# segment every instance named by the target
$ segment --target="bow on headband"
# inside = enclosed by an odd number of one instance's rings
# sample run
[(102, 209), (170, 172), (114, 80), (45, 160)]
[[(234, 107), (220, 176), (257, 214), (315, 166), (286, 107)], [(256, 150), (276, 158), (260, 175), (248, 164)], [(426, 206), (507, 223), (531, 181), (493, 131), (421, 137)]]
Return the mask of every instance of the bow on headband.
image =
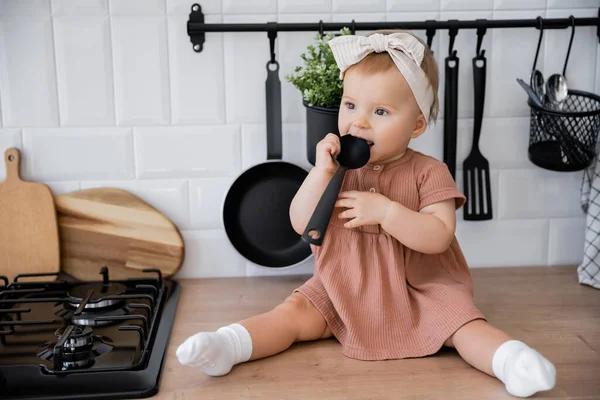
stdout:
[(430, 108), (434, 98), (433, 92), (428, 79), (421, 66), (425, 51), (424, 45), (413, 36), (407, 33), (397, 33), (386, 35), (377, 33), (370, 36), (344, 35), (330, 40), (329, 44), (340, 71), (340, 79), (342, 79), (346, 69), (360, 61), (372, 52), (380, 53), (386, 51), (407, 81), (426, 120), (429, 121)]

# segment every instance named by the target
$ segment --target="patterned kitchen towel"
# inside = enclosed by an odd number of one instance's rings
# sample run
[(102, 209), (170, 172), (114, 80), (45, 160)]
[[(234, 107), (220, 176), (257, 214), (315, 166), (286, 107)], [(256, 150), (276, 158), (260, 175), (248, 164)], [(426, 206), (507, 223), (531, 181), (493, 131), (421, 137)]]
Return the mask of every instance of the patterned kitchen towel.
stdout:
[(600, 290), (600, 161), (598, 155), (598, 151), (596, 157), (590, 166), (584, 170), (581, 188), (581, 207), (586, 214), (586, 222), (584, 248), (583, 259), (577, 270), (579, 283), (589, 285)]

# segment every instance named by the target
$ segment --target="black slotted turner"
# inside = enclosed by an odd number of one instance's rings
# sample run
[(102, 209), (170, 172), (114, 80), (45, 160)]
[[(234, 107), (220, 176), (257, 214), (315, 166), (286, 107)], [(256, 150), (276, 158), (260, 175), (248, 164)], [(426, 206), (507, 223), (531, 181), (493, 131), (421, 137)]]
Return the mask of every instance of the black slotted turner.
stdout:
[(472, 61), (474, 81), (474, 124), (473, 143), (470, 153), (463, 163), (463, 178), (464, 194), (466, 197), (466, 202), (463, 208), (463, 216), (464, 220), (488, 220), (493, 218), (492, 209), (489, 165), (488, 161), (482, 154), (479, 148), (479, 142), (483, 117), (486, 79), (486, 59), (484, 56), (485, 50), (482, 50)]

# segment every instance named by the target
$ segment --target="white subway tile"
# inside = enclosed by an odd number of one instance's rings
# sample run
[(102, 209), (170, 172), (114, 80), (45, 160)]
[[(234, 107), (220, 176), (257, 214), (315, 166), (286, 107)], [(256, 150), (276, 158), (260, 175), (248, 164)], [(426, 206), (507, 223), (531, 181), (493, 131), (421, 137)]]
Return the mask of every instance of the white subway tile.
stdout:
[(439, 11), (441, 0), (427, 0), (423, 1), (417, 0), (387, 0), (387, 12), (400, 12), (423, 11)]
[(74, 192), (80, 190), (80, 183), (77, 181), (53, 181), (49, 182), (42, 182), (49, 187), (51, 191), (54, 196), (58, 196), (64, 194)]
[[(493, 0), (480, 0), (476, 1), (462, 0), (441, 0), (441, 10), (465, 11), (478, 10), (491, 10), (493, 7)], [(460, 19), (468, 19), (464, 17)]]
[[(225, 95), (227, 111), (227, 123), (264, 123), (266, 119), (266, 109), (265, 82), (267, 78), (267, 63), (270, 59), (269, 39), (266, 32), (228, 32), (224, 34), (225, 88)], [(222, 18), (224, 23), (262, 23), (276, 20), (276, 15), (226, 15)], [(276, 60), (281, 61), (281, 57), (278, 52), (279, 40), (275, 40), (275, 46)], [(279, 74), (280, 81), (284, 80), (280, 67)]]
[(109, 12), (108, 0), (51, 0), (52, 10), (52, 14), (55, 16), (71, 16), (75, 15), (80, 16), (106, 16)]
[[(575, 33), (565, 75), (567, 79), (569, 88), (587, 91), (593, 91), (596, 72), (599, 67), (596, 64), (596, 56), (598, 40), (597, 27), (581, 26), (575, 27)], [(550, 30), (544, 31), (546, 49), (544, 56), (544, 68), (542, 72), (546, 80), (553, 74), (562, 74), (572, 31), (570, 27), (566, 29)], [(598, 17), (598, 9), (600, 2), (597, 2), (595, 9), (548, 10), (547, 18), (567, 18), (572, 14), (575, 18), (590, 17)], [(587, 43), (595, 43), (594, 51), (590, 51)]]
[(577, 265), (582, 262), (584, 249), (586, 221), (585, 216), (580, 218), (550, 219), (549, 250), (549, 254), (548, 265)]
[[(347, 27), (350, 28), (352, 19), (356, 22), (386, 22), (386, 12), (371, 12), (349, 13), (344, 13), (341, 12), (337, 13), (332, 13), (332, 22), (346, 22), (348, 23)], [(365, 34), (371, 31), (357, 31), (357, 34)]]
[(4, 155), (7, 149), (12, 148), (16, 148), (22, 151), (22, 144), (21, 131), (18, 129), (0, 129), (0, 156), (3, 161), (0, 164), (0, 181), (4, 180), (6, 176), (6, 168), (4, 159)]
[[(307, 45), (317, 45), (317, 40), (318, 32), (314, 31), (308, 32), (280, 32), (276, 41), (280, 53), (276, 53), (280, 64), (280, 74), (282, 97), (282, 120), (284, 123), (293, 122), (305, 122), (306, 118), (306, 109), (302, 103), (302, 92), (284, 77), (287, 75), (293, 74), (296, 67), (306, 65), (300, 56), (307, 51)], [(314, 21), (322, 20), (326, 23), (331, 21), (331, 14), (279, 14), (278, 22), (284, 23)]]
[(16, 126), (58, 126), (59, 122), (54, 48), (51, 17), (35, 18), (6, 18), (0, 19), (0, 88), (3, 123), (5, 127)]
[(264, 162), (267, 158), (267, 145), (266, 126), (264, 125), (252, 124), (254, 125), (246, 124), (241, 127), (241, 150), (242, 162), (241, 169), (245, 170), (257, 164)]
[(240, 131), (238, 126), (174, 126), (170, 127), (156, 127), (134, 128), (137, 169), (139, 178), (171, 178), (194, 177), (223, 177), (236, 175), (240, 171), (241, 159)]
[(228, 191), (235, 179), (233, 176), (229, 178), (217, 178), (195, 179), (190, 182), (190, 205), (191, 227), (194, 229), (224, 229), (222, 214), (223, 202)]
[(223, 14), (269, 14), (277, 12), (277, 0), (255, 0), (251, 2), (246, 0), (223, 0)]
[(580, 204), (580, 192), (582, 172), (557, 172), (545, 170), (541, 168), (523, 170), (519, 169), (511, 170), (504, 170), (500, 171), (499, 188), (499, 211), (498, 218), (503, 219), (519, 219), (553, 217), (577, 217), (582, 215)]
[[(198, 53), (193, 50), (186, 28), (187, 15), (168, 16), (170, 73), (172, 93), (173, 124), (211, 123), (225, 123), (225, 111), (223, 49), (223, 33), (206, 33), (206, 39), (202, 52)], [(222, 17), (209, 15), (205, 19), (206, 23), (219, 23)]]
[(109, 187), (123, 189), (138, 197), (152, 207), (163, 214), (175, 224), (178, 229), (187, 229), (190, 227), (189, 216), (189, 206), (188, 181), (179, 179), (171, 180), (146, 180), (142, 181), (138, 180), (124, 181), (85, 181), (81, 182), (81, 189), (104, 188)]
[(283, 160), (299, 166), (309, 171), (313, 166), (308, 161), (307, 156), (306, 125), (302, 123), (299, 124), (284, 124), (283, 129), (283, 141), (282, 145), (283, 149), (283, 154), (282, 158)]
[(462, 249), (468, 264), (471, 268), (480, 267), (538, 266), (547, 265), (548, 255), (548, 234), (549, 224), (548, 220), (531, 219), (529, 220), (515, 220), (467, 221), (457, 220), (456, 236)]
[(375, 12), (379, 11), (381, 12), (386, 11), (386, 0), (333, 0), (333, 13), (343, 13), (366, 12)]
[[(184, 14), (189, 17), (189, 15), (192, 11), (192, 7), (195, 1), (183, 0), (166, 0), (167, 14), (169, 15), (180, 14)], [(205, 0), (200, 3), (197, 3), (201, 6), (201, 10), (204, 15), (211, 14), (220, 14), (222, 11), (222, 0)], [(206, 19), (204, 21), (208, 23)]]
[(548, 0), (548, 9), (562, 9), (569, 8), (567, 9), (580, 8), (594, 8), (594, 7), (598, 8), (598, 0), (571, 0), (567, 2), (564, 0)]
[(545, 9), (547, 0), (494, 0), (494, 9), (503, 10), (529, 9)]
[(60, 112), (62, 125), (90, 126), (115, 124), (114, 88), (110, 36), (110, 25), (108, 17), (55, 17), (54, 22)]
[[(529, 118), (497, 118), (484, 116), (482, 123), (479, 146), (481, 152), (488, 161), (491, 168), (535, 168), (528, 157), (529, 129)], [(470, 152), (473, 142), (473, 119), (459, 119), (457, 126), (458, 133), (457, 148), (457, 163), (460, 167)]]
[[(528, 117), (530, 113), (526, 94), (515, 79), (520, 78), (529, 83), (532, 68), (538, 43), (539, 31), (534, 28), (512, 28), (508, 29), (492, 29), (485, 36), (491, 35), (492, 41), (492, 47), (486, 52), (494, 62), (490, 64), (487, 76), (488, 83), (486, 88), (492, 95), (486, 103), (487, 115), (505, 117)], [(494, 11), (493, 19), (534, 19), (538, 16), (546, 17), (546, 10), (523, 10), (521, 11)], [(537, 63), (537, 69), (544, 71), (544, 41), (548, 39), (545, 31)]]
[(231, 244), (223, 230), (200, 230), (196, 231), (188, 230), (181, 231), (184, 242), (185, 250), (185, 257), (180, 271), (174, 276), (178, 279), (185, 278), (241, 277), (246, 276), (245, 260), (235, 249)]
[(48, 0), (2, 0), (2, 5), (0, 8), (0, 16), (23, 17), (46, 16), (50, 15), (50, 4)]
[[(491, 202), (492, 218), (494, 219), (498, 219), (498, 215), (499, 183), (499, 171), (491, 168), (490, 173)], [(458, 190), (468, 198), (469, 194), (464, 187), (464, 170), (461, 163), (456, 171), (456, 175), (455, 179)], [(457, 211), (457, 219), (464, 220), (465, 209), (470, 205), (467, 203)], [(486, 194), (482, 189), (480, 192), (484, 197)], [(473, 205), (477, 202), (476, 198), (474, 195)], [(471, 212), (478, 212), (477, 207)]]
[(312, 275), (314, 272), (314, 258), (311, 254), (306, 260), (296, 265), (280, 268), (271, 268), (255, 264), (249, 261), (246, 262), (246, 275), (250, 277), (255, 276), (283, 276), (306, 275)]
[[(455, 38), (454, 47), (459, 58), (458, 75), (458, 118), (472, 118), (474, 114), (474, 96), (472, 59), (476, 56), (477, 39), (476, 30), (460, 30)], [(481, 49), (485, 50), (486, 64), (486, 82), (484, 104), (484, 115), (489, 115), (491, 99), (494, 95), (489, 84), (494, 78), (490, 70), (496, 59), (492, 51), (492, 40), (490, 30), (483, 38)], [(442, 117), (445, 107), (444, 100), (446, 76), (445, 69), (445, 59), (448, 55), (449, 37), (447, 30), (440, 35), (440, 48), (438, 56), (440, 57), (439, 69), (440, 79), (440, 110)], [(462, 11), (460, 12), (442, 12), (440, 16), (442, 20), (456, 19), (463, 20), (473, 20), (481, 18), (491, 19), (493, 15), (491, 11)]]
[(132, 179), (134, 175), (132, 137), (130, 128), (85, 128), (30, 128), (23, 129), (23, 144), (26, 154), (24, 161), (26, 175), (31, 179), (44, 180), (92, 180), (115, 179)]
[(117, 0), (109, 0), (110, 4), (110, 11), (112, 15), (128, 15), (132, 16), (153, 15), (164, 15), (166, 10), (165, 0), (129, 0), (125, 1)]
[(124, 125), (169, 124), (171, 120), (169, 80), (169, 67), (167, 41), (166, 19), (162, 17), (111, 17), (114, 61), (117, 114), (117, 124)]
[[(332, 0), (307, 0), (300, 2), (296, 0), (278, 0), (278, 13), (292, 13), (296, 14), (311, 13), (330, 13), (332, 10)], [(304, 20), (307, 21), (313, 21), (311, 20)]]
[(600, 92), (600, 51), (597, 51), (596, 66), (596, 67), (595, 88), (594, 93), (599, 94)]

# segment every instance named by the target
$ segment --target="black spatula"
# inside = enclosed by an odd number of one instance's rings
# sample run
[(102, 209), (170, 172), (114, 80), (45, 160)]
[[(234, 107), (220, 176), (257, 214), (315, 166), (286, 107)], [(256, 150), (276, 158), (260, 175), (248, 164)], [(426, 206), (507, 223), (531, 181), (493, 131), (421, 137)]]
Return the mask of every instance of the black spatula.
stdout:
[(467, 199), (463, 209), (463, 216), (464, 220), (487, 220), (492, 219), (492, 212), (490, 178), (489, 165), (488, 161), (482, 154), (479, 148), (479, 142), (483, 117), (486, 77), (486, 59), (484, 56), (485, 50), (482, 50), (472, 61), (474, 77), (474, 124), (473, 143), (470, 153), (463, 163), (463, 177), (464, 193)]

